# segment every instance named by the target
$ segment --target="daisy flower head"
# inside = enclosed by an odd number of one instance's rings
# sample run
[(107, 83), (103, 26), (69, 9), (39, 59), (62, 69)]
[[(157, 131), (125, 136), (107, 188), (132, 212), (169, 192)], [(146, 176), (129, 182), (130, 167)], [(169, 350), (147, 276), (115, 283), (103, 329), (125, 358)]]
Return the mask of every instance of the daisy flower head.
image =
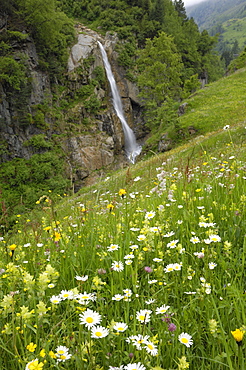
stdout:
[(212, 242), (220, 242), (221, 240), (220, 236), (216, 234), (213, 234), (209, 236), (209, 238), (211, 241)]
[(211, 270), (215, 268), (217, 265), (216, 263), (212, 262), (211, 262), (207, 265), (209, 265), (209, 269), (211, 269)]
[(113, 327), (115, 331), (116, 330), (118, 332), (125, 332), (123, 331), (127, 330), (128, 326), (126, 323), (121, 322), (117, 322)]
[(174, 235), (175, 233), (172, 231), (169, 232), (163, 235), (163, 237), (170, 237)]
[(64, 362), (72, 357), (72, 354), (66, 353), (62, 355), (58, 358), (57, 359), (57, 363), (62, 362)]
[(70, 290), (62, 290), (59, 295), (62, 300), (63, 300), (70, 299), (68, 300), (74, 299), (74, 293)]
[(124, 370), (146, 370), (145, 366), (139, 362), (138, 363), (134, 363), (126, 365), (125, 364)]
[(132, 245), (128, 247), (132, 250), (135, 250), (139, 248), (139, 246), (137, 245)]
[(114, 251), (119, 249), (119, 245), (115, 244), (111, 244), (108, 248), (107, 246), (107, 250), (110, 251)]
[(85, 305), (89, 303), (91, 301), (95, 301), (96, 299), (96, 294), (94, 293), (88, 293), (85, 291), (84, 293), (80, 293), (76, 295), (76, 299), (79, 301), (76, 301), (80, 304)]
[(124, 266), (122, 262), (120, 261), (114, 261), (111, 266), (111, 269), (114, 271), (120, 272), (124, 270)]
[(167, 305), (163, 305), (157, 308), (156, 309), (156, 314), (163, 314), (167, 312), (167, 310), (171, 307)]
[(53, 304), (59, 304), (62, 300), (62, 298), (58, 295), (59, 296), (54, 295), (50, 298), (50, 302)]
[(150, 232), (157, 233), (161, 231), (160, 227), (154, 226), (155, 227), (150, 227), (149, 231), (150, 229)]
[(176, 247), (178, 242), (180, 241), (178, 240), (173, 240), (171, 241), (167, 244), (167, 248), (171, 248), (172, 249)]
[(75, 279), (79, 281), (87, 281), (88, 279), (88, 275), (78, 276), (79, 275), (75, 276)]
[(93, 326), (91, 329), (91, 337), (97, 339), (106, 337), (109, 333), (109, 330), (107, 328), (100, 326)]
[(200, 239), (198, 237), (194, 236), (192, 237), (191, 237), (190, 241), (194, 244), (201, 242), (200, 241)]
[(148, 341), (147, 343), (146, 341), (146, 346), (144, 347), (148, 353), (152, 355), (152, 356), (156, 356), (158, 353), (158, 351), (157, 346), (150, 341)]
[(164, 272), (166, 272), (166, 273), (174, 271), (174, 264), (169, 264), (164, 268)]
[(127, 338), (126, 341), (127, 343), (131, 343), (139, 350), (140, 350), (144, 347), (141, 347), (146, 344), (148, 342), (149, 338), (149, 336), (147, 335), (143, 336), (142, 334), (137, 334), (139, 335), (133, 335)]
[(182, 332), (178, 337), (178, 340), (187, 347), (190, 347), (193, 343), (192, 336), (187, 333)]
[(136, 313), (136, 317), (139, 322), (144, 323), (148, 323), (150, 320), (150, 316), (152, 312), (151, 310), (144, 309), (142, 310), (141, 310)]
[(112, 298), (112, 300), (116, 301), (120, 301), (120, 300), (124, 299), (124, 295), (119, 294), (115, 294)]
[(138, 235), (137, 239), (138, 241), (142, 241), (146, 239), (146, 236), (142, 234)]
[(82, 324), (86, 326), (89, 329), (98, 324), (100, 324), (101, 320), (101, 315), (97, 312), (90, 309), (85, 310), (83, 313), (79, 315), (80, 324)]
[(70, 351), (69, 350), (66, 346), (58, 346), (56, 349), (56, 354), (59, 356), (66, 354)]
[(148, 305), (155, 303), (156, 300), (151, 298), (152, 299), (150, 299), (144, 302)]
[(145, 219), (149, 220), (153, 218), (154, 218), (154, 217), (156, 213), (155, 211), (149, 211), (151, 212), (147, 212), (145, 215)]

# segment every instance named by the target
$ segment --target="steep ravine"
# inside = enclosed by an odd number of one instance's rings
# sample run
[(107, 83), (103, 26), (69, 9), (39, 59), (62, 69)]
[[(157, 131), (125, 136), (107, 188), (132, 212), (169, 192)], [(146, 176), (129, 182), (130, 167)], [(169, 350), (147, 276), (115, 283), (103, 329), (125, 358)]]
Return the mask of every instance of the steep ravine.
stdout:
[[(34, 153), (42, 153), (50, 149), (53, 143), (58, 144), (62, 151), (66, 162), (66, 176), (70, 179), (76, 192), (83, 185), (90, 184), (107, 171), (119, 168), (126, 164), (126, 159), (124, 155), (124, 136), (120, 121), (114, 112), (109, 85), (105, 78), (99, 83), (98, 73), (104, 71), (103, 62), (97, 39), (103, 44), (107, 52), (120, 93), (127, 121), (135, 133), (138, 141), (144, 140), (145, 130), (141, 115), (141, 107), (137, 96), (138, 92), (136, 86), (125, 78), (125, 70), (116, 63), (118, 55), (115, 49), (119, 41), (116, 34), (107, 33), (105, 37), (81, 25), (76, 25), (76, 42), (70, 51), (67, 69), (63, 84), (58, 82), (57, 86), (51, 84), (49, 74), (41, 68), (35, 45), (30, 37), (17, 43), (13, 54), (16, 61), (24, 59), (27, 77), (27, 82), (20, 91), (13, 91), (4, 84), (0, 85), (0, 121), (1, 161), (5, 162), (18, 158), (30, 159)], [(40, 134), (43, 138), (43, 144), (33, 144)]]

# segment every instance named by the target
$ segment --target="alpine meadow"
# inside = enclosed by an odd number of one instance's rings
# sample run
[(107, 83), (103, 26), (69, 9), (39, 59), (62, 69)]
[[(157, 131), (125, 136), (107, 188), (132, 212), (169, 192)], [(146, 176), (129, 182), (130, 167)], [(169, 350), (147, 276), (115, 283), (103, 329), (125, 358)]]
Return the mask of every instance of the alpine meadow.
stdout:
[[(182, 0), (58, 0), (3, 0), (3, 14), (0, 18), (0, 90), (1, 94), (0, 127), (1, 140), (0, 219), (0, 370), (183, 370), (242, 370), (246, 368), (245, 350), (246, 312), (245, 308), (246, 286), (246, 110), (245, 102), (246, 56), (245, 49), (227, 65), (215, 49), (219, 35), (210, 36), (206, 30), (200, 32), (193, 18), (188, 19)], [(99, 41), (106, 46), (111, 42), (115, 49), (107, 49), (113, 71), (120, 70), (115, 81), (138, 89), (138, 97), (129, 93), (134, 118), (131, 127), (141, 148), (133, 164), (124, 154), (124, 134), (114, 110), (109, 110), (112, 100), (102, 60), (95, 58), (88, 40), (93, 40), (95, 49)], [(99, 145), (103, 157), (110, 146), (115, 161), (111, 163), (101, 161), (98, 167), (80, 167), (68, 150), (76, 140), (76, 154), (83, 133), (83, 149), (93, 156), (94, 142), (105, 135), (107, 127), (107, 140)], [(67, 66), (69, 53), (79, 35), (86, 38), (87, 57), (69, 73)], [(121, 89), (121, 97), (128, 115), (126, 98)]]

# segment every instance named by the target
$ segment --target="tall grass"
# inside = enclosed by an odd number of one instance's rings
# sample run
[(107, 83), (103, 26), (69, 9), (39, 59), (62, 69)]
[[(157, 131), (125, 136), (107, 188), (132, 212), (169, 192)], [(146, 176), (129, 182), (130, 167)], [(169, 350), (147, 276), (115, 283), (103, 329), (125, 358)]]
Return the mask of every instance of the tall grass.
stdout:
[(245, 230), (246, 178), (243, 145), (233, 142), (233, 132), (225, 131), (222, 141), (226, 144), (216, 154), (216, 148), (208, 143), (214, 138), (204, 138), (203, 142), (199, 141), (192, 150), (188, 145), (165, 156), (157, 156), (119, 173), (86, 190), (82, 194), (55, 204), (52, 192), (37, 200), (40, 211), (29, 215), (16, 215), (16, 232), (1, 238), (1, 302), (0, 368), (4, 370), (17, 369), (60, 369), (99, 370), (114, 369), (159, 370), (163, 369), (238, 370), (244, 369), (245, 340), (235, 340), (231, 332), (237, 329), (243, 335), (245, 328), (245, 255), (246, 247)]

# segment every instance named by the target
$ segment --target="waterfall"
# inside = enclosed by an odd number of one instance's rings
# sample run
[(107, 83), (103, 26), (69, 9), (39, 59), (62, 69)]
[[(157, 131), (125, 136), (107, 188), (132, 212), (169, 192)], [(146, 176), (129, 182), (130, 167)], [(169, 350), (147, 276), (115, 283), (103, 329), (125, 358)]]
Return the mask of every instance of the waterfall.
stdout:
[(125, 142), (125, 150), (127, 158), (133, 163), (135, 163), (135, 159), (140, 153), (142, 148), (136, 141), (135, 135), (131, 128), (128, 125), (124, 116), (124, 114), (121, 99), (117, 87), (108, 58), (105, 50), (102, 44), (98, 41), (102, 56), (107, 76), (111, 89), (113, 97), (113, 105), (117, 115), (121, 122), (124, 134)]

